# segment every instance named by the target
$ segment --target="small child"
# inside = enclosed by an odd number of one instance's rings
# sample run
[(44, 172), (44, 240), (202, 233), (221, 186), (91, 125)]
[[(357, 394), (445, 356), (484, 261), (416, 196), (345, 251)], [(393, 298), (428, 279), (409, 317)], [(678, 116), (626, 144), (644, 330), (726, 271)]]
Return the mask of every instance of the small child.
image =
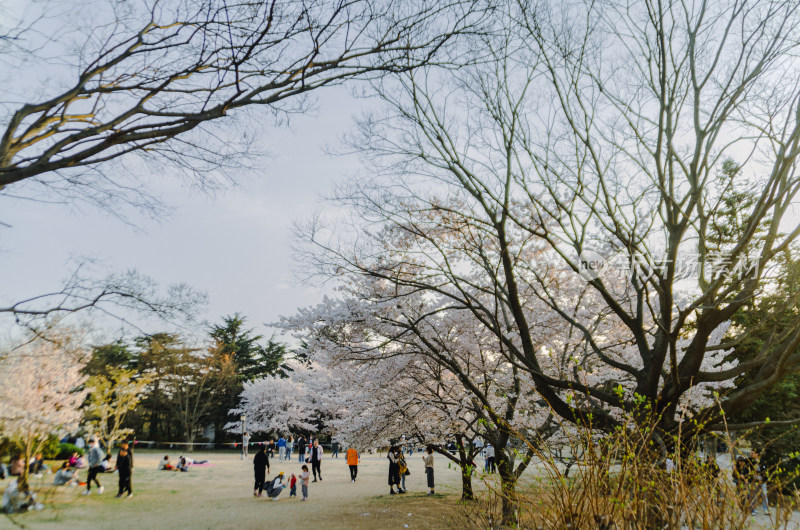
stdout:
[(307, 465), (302, 465), (302, 473), (300, 474), (302, 494), (303, 496), (301, 500), (306, 502), (308, 499), (308, 492), (309, 480), (310, 476), (309, 469)]
[(297, 478), (295, 474), (292, 474), (290, 480), (290, 497), (296, 497), (296, 490)]

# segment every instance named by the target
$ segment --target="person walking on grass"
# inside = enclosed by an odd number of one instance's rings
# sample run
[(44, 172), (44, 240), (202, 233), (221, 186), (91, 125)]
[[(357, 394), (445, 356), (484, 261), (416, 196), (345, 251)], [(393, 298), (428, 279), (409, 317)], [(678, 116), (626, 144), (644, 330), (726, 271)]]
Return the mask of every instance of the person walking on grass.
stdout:
[(93, 439), (90, 444), (90, 448), (88, 454), (88, 475), (86, 489), (83, 493), (83, 495), (90, 495), (92, 481), (96, 482), (98, 494), (103, 494), (104, 489), (97, 479), (98, 474), (104, 471), (102, 464), (104, 458), (104, 454), (100, 447), (97, 439)]
[(346, 460), (349, 467), (351, 479), (351, 483), (355, 483), (357, 476), (358, 470), (358, 466), (360, 459), (360, 457), (358, 452), (355, 448), (351, 447), (346, 451)]
[(298, 458), (298, 462), (301, 463), (305, 461), (306, 447), (306, 442), (305, 438), (301, 435), (297, 443)]
[(434, 465), (433, 450), (432, 446), (428, 446), (425, 453), (422, 458), (424, 463), (427, 480), (427, 485), (429, 489), (428, 495), (434, 495)]
[(253, 495), (262, 498), (265, 485), (266, 476), (269, 471), (269, 458), (266, 452), (266, 446), (263, 444), (259, 446), (259, 450), (255, 455), (253, 460), (255, 481)]
[(310, 461), (312, 465), (312, 470), (314, 477), (313, 482), (317, 482), (317, 478), (322, 482), (321, 469), (321, 461), (323, 453), (323, 447), (319, 444), (318, 440), (314, 440), (313, 447), (312, 445), (311, 450)]
[(310, 475), (308, 466), (303, 464), (302, 469), (300, 476), (302, 496), (302, 501), (308, 501), (308, 492)]
[(118, 498), (122, 497), (125, 492), (127, 492), (127, 498), (133, 498), (132, 492), (131, 477), (133, 464), (131, 456), (128, 452), (128, 444), (122, 444), (117, 456), (115, 467), (118, 473), (119, 485), (118, 494), (115, 496)]

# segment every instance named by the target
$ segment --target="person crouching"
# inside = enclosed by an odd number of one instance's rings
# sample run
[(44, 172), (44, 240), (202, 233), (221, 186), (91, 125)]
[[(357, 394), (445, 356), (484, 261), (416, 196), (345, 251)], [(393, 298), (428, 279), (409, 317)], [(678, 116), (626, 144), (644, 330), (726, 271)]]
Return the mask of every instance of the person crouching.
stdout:
[(273, 501), (278, 501), (281, 493), (286, 486), (283, 481), (284, 477), (284, 472), (280, 472), (275, 479), (267, 483), (267, 488), (266, 490), (268, 497), (272, 498)]

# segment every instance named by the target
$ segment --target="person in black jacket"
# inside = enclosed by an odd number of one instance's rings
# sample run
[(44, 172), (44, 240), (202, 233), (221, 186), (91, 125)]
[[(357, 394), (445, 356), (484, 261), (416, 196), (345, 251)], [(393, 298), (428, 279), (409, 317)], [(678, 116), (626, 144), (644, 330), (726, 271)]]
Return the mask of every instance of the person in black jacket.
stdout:
[[(391, 446), (386, 457), (389, 459), (389, 470), (388, 483), (390, 487), (390, 494), (393, 495), (397, 493), (404, 493), (406, 492), (400, 488), (400, 473), (398, 461), (400, 453), (398, 446)], [(394, 491), (395, 484), (397, 487), (397, 492)]]
[(133, 449), (129, 444), (128, 442), (122, 442), (121, 447), (120, 445), (121, 448), (126, 450), (131, 464), (131, 470), (133, 469), (134, 465), (134, 454)]
[(314, 440), (312, 447), (310, 449), (311, 452), (310, 457), (310, 462), (312, 465), (312, 471), (314, 478), (313, 482), (317, 482), (317, 478), (322, 482), (321, 469), (321, 460), (323, 452), (323, 449), (321, 445), (319, 445), (318, 440)]
[(266, 452), (266, 445), (261, 445), (253, 460), (255, 480), (254, 490), (253, 492), (254, 496), (262, 497), (263, 496), (262, 492), (265, 484), (266, 476), (269, 472), (269, 458)]
[(132, 470), (132, 459), (125, 447), (121, 447), (116, 460), (116, 467), (119, 477), (119, 490), (116, 498), (122, 497), (124, 492), (127, 492), (127, 498), (132, 498), (131, 476)]

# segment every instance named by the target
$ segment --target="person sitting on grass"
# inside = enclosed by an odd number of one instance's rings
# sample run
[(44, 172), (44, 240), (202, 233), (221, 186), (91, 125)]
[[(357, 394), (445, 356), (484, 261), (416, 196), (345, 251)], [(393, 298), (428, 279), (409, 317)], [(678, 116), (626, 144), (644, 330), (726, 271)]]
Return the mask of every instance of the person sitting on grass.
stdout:
[(278, 501), (281, 493), (286, 486), (283, 482), (284, 476), (284, 472), (280, 472), (275, 479), (267, 483), (267, 488), (266, 490), (268, 497), (272, 498), (273, 501)]
[(101, 465), (103, 468), (103, 472), (106, 473), (112, 473), (115, 471), (111, 463), (111, 459), (112, 457), (110, 453), (106, 454), (101, 463)]
[(30, 489), (27, 483), (20, 484), (18, 478), (10, 483), (4, 493), (1, 501), (2, 507), (2, 511), (9, 514), (18, 513), (23, 513), (33, 509), (41, 510), (45, 507), (40, 503), (36, 503), (36, 495)]
[(17, 453), (11, 460), (9, 468), (9, 475), (18, 477), (22, 475), (24, 470), (25, 465), (25, 461), (23, 456)]
[(73, 466), (77, 469), (82, 469), (86, 467), (87, 466), (86, 461), (84, 455), (77, 455), (75, 463)]
[(189, 470), (188, 466), (189, 466), (185, 457), (180, 455), (178, 463), (177, 468), (177, 469), (182, 472), (188, 472)]
[(66, 460), (56, 472), (53, 485), (57, 486), (64, 485), (77, 486), (79, 482), (77, 476), (77, 470), (70, 468), (69, 464)]
[(159, 462), (158, 466), (158, 470), (166, 470), (170, 471), (175, 470), (175, 468), (171, 463), (169, 459), (168, 455), (165, 455), (163, 459)]
[(42, 453), (37, 453), (29, 460), (29, 474), (40, 475), (44, 469), (44, 461)]

